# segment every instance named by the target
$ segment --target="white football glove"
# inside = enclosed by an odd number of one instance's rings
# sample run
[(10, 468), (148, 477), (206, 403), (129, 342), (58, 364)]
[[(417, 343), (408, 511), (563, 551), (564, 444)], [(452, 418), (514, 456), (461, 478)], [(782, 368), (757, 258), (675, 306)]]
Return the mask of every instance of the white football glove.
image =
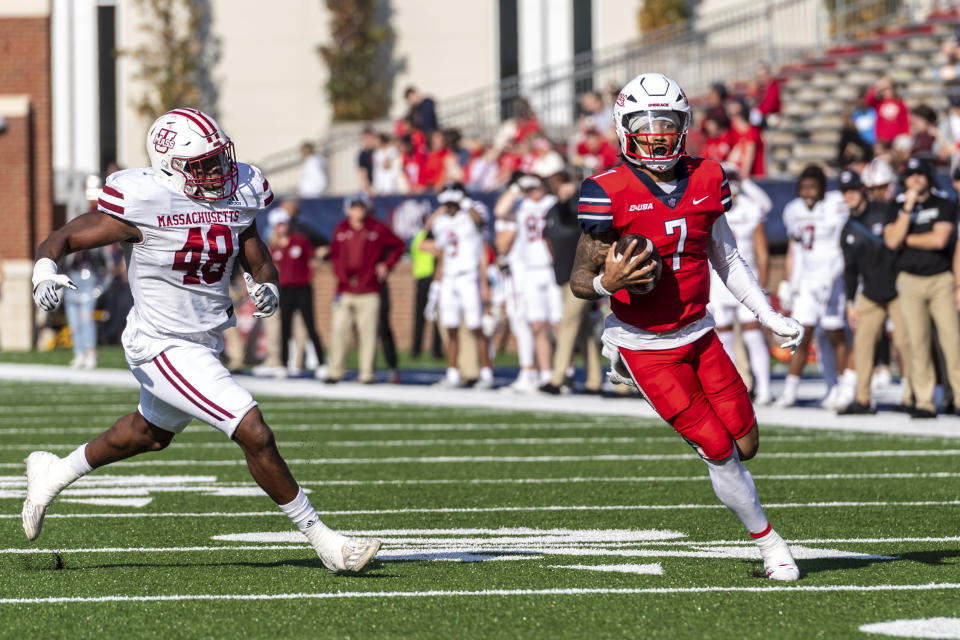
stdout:
[(435, 280), (431, 282), (426, 303), (423, 314), (426, 320), (432, 322), (436, 321), (438, 317), (438, 305), (440, 293), (440, 282)]
[(793, 319), (774, 312), (770, 312), (759, 319), (762, 325), (776, 335), (786, 340), (779, 345), (785, 349), (789, 349), (792, 355), (796, 350), (804, 337), (804, 328), (800, 323)]
[(32, 275), (33, 297), (36, 305), (48, 312), (55, 310), (62, 301), (61, 292), (65, 287), (76, 290), (78, 286), (67, 276), (59, 273), (56, 263), (48, 258), (42, 258), (36, 262)]
[(278, 308), (279, 302), (279, 291), (277, 286), (271, 283), (257, 283), (249, 273), (243, 273), (243, 277), (247, 288), (248, 294), (253, 301), (257, 309), (253, 316), (259, 318), (269, 317), (275, 314)]

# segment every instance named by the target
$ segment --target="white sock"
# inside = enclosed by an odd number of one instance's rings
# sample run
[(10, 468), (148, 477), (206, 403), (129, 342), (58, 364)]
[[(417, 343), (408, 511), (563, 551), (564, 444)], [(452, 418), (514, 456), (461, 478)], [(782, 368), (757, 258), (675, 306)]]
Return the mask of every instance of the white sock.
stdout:
[(534, 363), (534, 342), (532, 332), (528, 323), (523, 320), (517, 319), (511, 319), (510, 323), (510, 327), (515, 339), (517, 347), (518, 363), (521, 368), (525, 368), (532, 367)]
[(717, 461), (705, 459), (715, 493), (720, 500), (741, 522), (751, 534), (764, 532), (769, 526), (762, 507), (751, 475), (739, 460), (735, 447), (733, 453), (722, 461)]
[(545, 384), (549, 383), (552, 379), (552, 370), (541, 370), (539, 373), (539, 384)]
[(484, 367), (480, 369), (479, 376), (481, 380), (488, 381), (493, 380), (493, 373), (491, 367)]
[(800, 376), (788, 374), (785, 379), (784, 394), (794, 398), (796, 397), (799, 386), (801, 380)]
[(841, 381), (845, 388), (849, 390), (853, 390), (856, 388), (857, 380), (857, 374), (855, 370), (851, 369), (845, 369), (842, 376)]
[(452, 367), (448, 367), (446, 371), (446, 377), (448, 381), (455, 384), (459, 384), (460, 380), (460, 375), (458, 369)]
[(320, 521), (319, 517), (302, 488), (299, 488), (297, 496), (290, 503), (279, 505), (280, 509), (296, 524), (300, 531), (305, 532), (309, 528), (315, 526), (319, 527), (321, 531), (329, 531), (328, 527)]
[(735, 352), (735, 335), (733, 331), (717, 331), (717, 336), (727, 354), (732, 362), (736, 363)]
[(85, 453), (86, 444), (78, 447), (68, 455), (65, 459), (69, 465), (76, 474), (76, 477), (72, 481), (89, 473), (93, 470), (86, 458)]
[(743, 332), (742, 337), (748, 352), (750, 362), (754, 380), (754, 391), (756, 396), (764, 396), (769, 394), (770, 372), (770, 355), (762, 331), (758, 329), (751, 329)]

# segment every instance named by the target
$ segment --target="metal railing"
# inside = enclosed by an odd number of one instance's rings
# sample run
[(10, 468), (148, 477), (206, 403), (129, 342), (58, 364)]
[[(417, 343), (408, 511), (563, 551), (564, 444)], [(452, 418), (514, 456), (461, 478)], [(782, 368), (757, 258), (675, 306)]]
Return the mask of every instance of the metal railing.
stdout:
[[(751, 0), (714, 13), (697, 16), (675, 26), (648, 33), (626, 43), (589, 51), (572, 59), (468, 93), (440, 101), (437, 105), (438, 119), (444, 128), (458, 128), (462, 134), (492, 140), (503, 121), (513, 117), (520, 98), (524, 98), (537, 114), (541, 126), (552, 138), (565, 139), (575, 125), (579, 97), (588, 90), (611, 91), (641, 72), (657, 70), (680, 80), (689, 96), (703, 95), (712, 82), (750, 78), (759, 60), (777, 65), (874, 32), (879, 28), (919, 21), (919, 12), (942, 5), (928, 2), (920, 8), (920, 0), (832, 0), (834, 11), (827, 11), (822, 0)], [(359, 144), (358, 129), (336, 132), (317, 141), (317, 146), (326, 157), (330, 182), (337, 192), (346, 193), (358, 189), (356, 162)], [(300, 156), (293, 148), (265, 157), (261, 163), (278, 193), (294, 192)]]

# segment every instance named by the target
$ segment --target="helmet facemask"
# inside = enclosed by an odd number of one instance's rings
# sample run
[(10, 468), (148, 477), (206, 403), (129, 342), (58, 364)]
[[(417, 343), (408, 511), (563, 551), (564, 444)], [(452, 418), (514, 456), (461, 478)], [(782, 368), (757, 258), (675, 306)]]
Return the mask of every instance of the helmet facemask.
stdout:
[(185, 179), (184, 192), (189, 196), (196, 199), (213, 201), (231, 197), (236, 191), (238, 184), (238, 167), (235, 159), (233, 142), (229, 141), (206, 154), (190, 157), (173, 157), (169, 165), (176, 171), (183, 175)]
[(687, 113), (672, 111), (650, 111), (634, 112), (624, 115), (622, 124), (624, 139), (623, 150), (627, 160), (657, 173), (666, 172), (675, 165), (685, 150), (685, 142), (690, 123)]

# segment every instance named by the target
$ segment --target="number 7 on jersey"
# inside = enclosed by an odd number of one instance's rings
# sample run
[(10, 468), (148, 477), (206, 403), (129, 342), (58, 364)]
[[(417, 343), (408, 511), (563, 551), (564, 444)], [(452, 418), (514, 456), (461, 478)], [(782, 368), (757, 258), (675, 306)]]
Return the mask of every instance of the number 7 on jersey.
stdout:
[(675, 231), (679, 229), (679, 238), (677, 244), (677, 249), (672, 258), (672, 270), (675, 272), (680, 269), (681, 255), (684, 249), (685, 242), (687, 235), (687, 226), (685, 218), (681, 218), (665, 221), (665, 233), (669, 236), (674, 235)]

